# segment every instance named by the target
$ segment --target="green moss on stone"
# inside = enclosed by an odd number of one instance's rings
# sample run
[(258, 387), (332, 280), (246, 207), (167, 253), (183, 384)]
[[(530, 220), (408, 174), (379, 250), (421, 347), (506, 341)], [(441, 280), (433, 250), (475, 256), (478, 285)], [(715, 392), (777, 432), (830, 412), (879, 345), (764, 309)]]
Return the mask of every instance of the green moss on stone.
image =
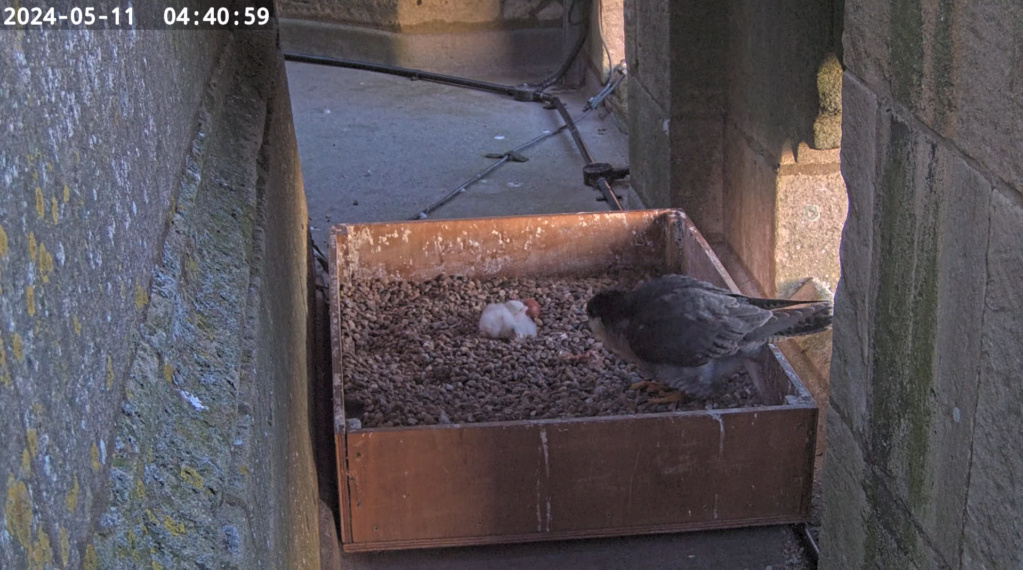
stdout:
[[(875, 301), (876, 328), (873, 337), (871, 428), (869, 436), (870, 462), (884, 475), (873, 474), (865, 487), (878, 521), (891, 531), (901, 550), (912, 556), (917, 544), (911, 514), (895, 492), (906, 486), (909, 506), (915, 511), (931, 500), (927, 493), (928, 459), (932, 416), (930, 398), (934, 375), (938, 292), (938, 222), (941, 205), (938, 193), (932, 190), (930, 178), (924, 188), (917, 187), (918, 148), (908, 126), (895, 120), (892, 125), (888, 152), (884, 166), (877, 211), (877, 291)], [(883, 563), (895, 561), (886, 558), (883, 548), (875, 553)], [(933, 171), (933, 164), (926, 164), (929, 173)], [(882, 545), (875, 540), (874, 548)]]
[(954, 21), (955, 12), (952, 0), (939, 0), (938, 5), (939, 18), (937, 20), (934, 33), (931, 37), (932, 44), (931, 89), (934, 97), (936, 126), (940, 128), (948, 127), (949, 120), (955, 111), (955, 85), (953, 76), (954, 54), (952, 32)]
[(923, 18), (920, 0), (889, 0), (890, 10), (890, 59), (893, 93), (901, 101), (912, 106), (918, 99), (922, 89), (924, 60), (923, 45)]

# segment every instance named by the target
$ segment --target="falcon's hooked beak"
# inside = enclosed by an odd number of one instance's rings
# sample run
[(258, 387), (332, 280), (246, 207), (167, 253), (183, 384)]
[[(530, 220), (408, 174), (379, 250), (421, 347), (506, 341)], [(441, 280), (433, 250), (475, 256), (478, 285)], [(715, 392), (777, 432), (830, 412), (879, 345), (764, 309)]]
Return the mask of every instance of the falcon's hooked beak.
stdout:
[(599, 317), (591, 316), (588, 321), (589, 326), (594, 335), (599, 341), (604, 342), (606, 341), (606, 332), (602, 321)]
[(596, 294), (587, 304), (587, 312), (589, 319), (589, 325), (596, 338), (607, 345), (609, 340), (607, 326), (614, 326), (615, 322), (628, 318), (624, 313), (626, 302), (626, 293), (619, 290), (610, 290)]

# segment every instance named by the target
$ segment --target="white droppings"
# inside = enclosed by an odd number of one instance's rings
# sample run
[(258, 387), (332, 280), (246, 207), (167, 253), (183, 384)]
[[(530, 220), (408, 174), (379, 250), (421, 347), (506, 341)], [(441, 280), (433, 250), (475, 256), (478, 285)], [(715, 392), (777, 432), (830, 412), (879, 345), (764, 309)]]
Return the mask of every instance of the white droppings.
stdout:
[(207, 409), (206, 406), (204, 406), (199, 398), (188, 392), (183, 390), (179, 390), (181, 395), (195, 410), (200, 411)]
[(723, 455), (724, 448), (725, 430), (723, 420), (720, 413), (708, 411), (708, 415), (714, 419), (719, 425), (719, 453)]
[(548, 441), (546, 432), (545, 428), (541, 428), (540, 434), (541, 446), (542, 452), (544, 457), (544, 461), (545, 473), (549, 477), (550, 473), (549, 462), (549, 458)]
[(953, 414), (953, 419), (955, 423), (960, 423), (961, 421), (961, 412), (959, 408), (954, 406), (952, 416)]
[[(549, 531), (551, 526), (552, 510), (550, 497), (546, 497), (545, 506), (541, 513), (541, 478), (537, 475), (536, 482), (536, 502), (537, 532)], [(544, 460), (544, 469), (547, 481), (550, 475), (548, 441), (545, 427), (540, 429), (540, 434), (541, 450)]]
[(100, 463), (105, 465), (106, 457), (106, 447), (105, 440), (99, 439), (98, 445), (100, 453)]

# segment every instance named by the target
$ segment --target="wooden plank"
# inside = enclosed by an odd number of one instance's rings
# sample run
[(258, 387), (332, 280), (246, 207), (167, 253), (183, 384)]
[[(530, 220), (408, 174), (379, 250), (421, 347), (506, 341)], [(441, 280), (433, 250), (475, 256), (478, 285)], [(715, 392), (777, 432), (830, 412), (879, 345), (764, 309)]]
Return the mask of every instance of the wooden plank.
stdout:
[(329, 285), (332, 373), (335, 444), (337, 463), (340, 538), (343, 543), (352, 541), (350, 499), (348, 486), (347, 449), (344, 434), (346, 430), (346, 420), (344, 412), (344, 395), (341, 341), (340, 287), (341, 269), (347, 261), (341, 258), (337, 237), (340, 231), (337, 225), (330, 230), (329, 251)]
[(495, 536), (516, 536), (524, 540), (539, 540), (555, 536), (601, 536), (753, 524), (759, 520), (803, 520), (808, 513), (807, 461), (812, 461), (813, 441), (807, 430), (815, 424), (815, 408), (771, 408), (579, 419), (356, 431), (348, 434), (352, 496), (353, 542), (382, 545), (496, 542)]
[(663, 234), (653, 220), (671, 211), (665, 209), (626, 212), (566, 214), (542, 216), (523, 216), (347, 225), (335, 226), (341, 276), (343, 280), (374, 278), (418, 280), (431, 278), (441, 273), (458, 274), (482, 278), (493, 277), (576, 275), (602, 273), (615, 266), (658, 267), (662, 265), (662, 254), (666, 247)]
[(343, 552), (370, 552), (394, 550), (520, 543), (575, 539), (586, 539), (635, 535), (658, 534), (734, 528), (789, 524), (805, 522), (805, 516), (781, 516), (777, 517), (758, 518), (700, 523), (658, 525), (647, 527), (638, 527), (623, 533), (620, 529), (591, 530), (575, 532), (568, 531), (544, 534), (478, 536), (383, 542), (359, 542), (342, 544)]
[(348, 434), (353, 540), (377, 542), (536, 533), (543, 529), (542, 498), (547, 496), (544, 484), (547, 475), (542, 466), (544, 455), (540, 425), (536, 423), (511, 424), (505, 423), (355, 431)]
[(809, 474), (805, 469), (805, 457), (812, 452), (813, 440), (807, 437), (807, 428), (815, 418), (812, 409), (772, 408), (655, 416), (635, 416), (606, 421), (582, 422), (550, 430), (552, 518), (552, 531), (626, 530), (672, 524), (697, 526), (722, 521), (806, 516), (809, 505), (802, 491)]

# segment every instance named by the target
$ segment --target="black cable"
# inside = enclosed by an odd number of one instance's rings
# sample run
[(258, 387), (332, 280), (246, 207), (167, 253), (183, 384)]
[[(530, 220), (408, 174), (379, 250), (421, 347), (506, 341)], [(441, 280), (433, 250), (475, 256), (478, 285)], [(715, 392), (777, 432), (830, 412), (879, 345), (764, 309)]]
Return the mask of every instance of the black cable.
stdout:
[(589, 32), (589, 24), (590, 12), (588, 0), (573, 0), (572, 5), (568, 8), (570, 17), (572, 11), (576, 5), (582, 4), (582, 16), (578, 25), (579, 29), (575, 43), (570, 52), (559, 68), (545, 78), (539, 83), (531, 86), (541, 91), (545, 90), (559, 81), (564, 77), (568, 70), (579, 54), (584, 44)]
[(520, 98), (523, 91), (520, 87), (509, 86), (453, 76), (424, 71), (393, 66), (303, 54), (284, 52), (285, 60), (383, 73), (404, 77), (414, 80), (424, 80), (449, 85), (463, 87)]
[(463, 87), (510, 96), (522, 101), (541, 101), (540, 93), (562, 79), (581, 51), (589, 32), (590, 9), (588, 0), (574, 0), (569, 9), (569, 19), (576, 6), (582, 5), (580, 22), (575, 26), (579, 28), (576, 40), (570, 52), (558, 69), (536, 84), (527, 84), (520, 86), (509, 86), (431, 72), (380, 64), (290, 52), (284, 52), (285, 60), (391, 74), (415, 80), (424, 80), (449, 85)]
[(561, 116), (567, 127), (579, 150), (588, 165), (594, 162), (593, 158), (586, 146), (579, 133), (574, 121), (558, 97), (551, 97), (551, 101), (557, 111)]

